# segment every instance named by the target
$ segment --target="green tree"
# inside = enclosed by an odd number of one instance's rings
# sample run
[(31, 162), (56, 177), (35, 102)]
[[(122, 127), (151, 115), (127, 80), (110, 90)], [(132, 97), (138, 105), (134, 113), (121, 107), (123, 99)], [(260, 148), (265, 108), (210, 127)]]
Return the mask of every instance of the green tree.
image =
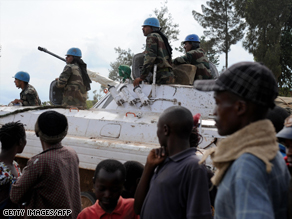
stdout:
[(235, 4), (238, 14), (245, 18), (248, 28), (243, 44), (244, 48), (254, 55), (255, 61), (262, 62), (271, 69), (277, 79), (281, 75), (282, 71), (281, 58), (282, 53), (281, 36), (284, 37), (283, 34), (284, 27), (290, 13), (291, 1), (283, 0), (265, 1), (267, 0), (233, 0)]
[[(174, 41), (178, 40), (179, 28), (178, 30), (179, 25), (173, 23), (172, 15), (168, 12), (167, 4), (167, 0), (162, 7), (159, 9), (154, 9), (154, 13), (160, 22), (161, 30), (168, 38), (170, 44), (173, 40)], [(109, 76), (110, 79), (121, 82), (122, 81), (122, 77), (120, 77), (118, 71), (118, 67), (123, 64), (124, 65), (129, 65), (131, 68), (134, 54), (135, 53), (132, 53), (130, 49), (126, 50), (122, 49), (119, 46), (118, 48), (114, 48), (116, 53), (118, 53), (118, 57), (117, 57), (116, 61), (110, 63)], [(142, 49), (144, 50), (145, 48), (145, 43)]]
[(210, 38), (211, 42), (214, 42), (217, 48), (217, 53), (225, 53), (225, 67), (228, 68), (228, 53), (231, 49), (230, 50), (231, 45), (235, 44), (244, 37), (245, 22), (241, 18), (236, 12), (232, 0), (210, 0), (205, 3), (209, 6), (201, 5), (203, 14), (198, 13), (194, 10), (192, 11), (194, 18), (203, 28), (208, 29), (204, 33), (205, 36)]
[(88, 106), (85, 108), (89, 109), (97, 102), (101, 99), (102, 95), (102, 93), (103, 89), (101, 88), (99, 92), (96, 90), (93, 91), (94, 97), (93, 95), (93, 100), (88, 100), (87, 98), (86, 102), (86, 106)]
[[(292, 88), (292, 6), (290, 9), (290, 15), (288, 19), (285, 23), (284, 27), (282, 30), (280, 43), (281, 49), (280, 58), (281, 70), (281, 74), (278, 79), (279, 87), (282, 89), (286, 87), (287, 88)], [(284, 89), (284, 90), (288, 92), (284, 92), (285, 96), (289, 95), (290, 97), (290, 92), (287, 91), (288, 89)]]
[[(155, 8), (154, 13), (155, 15), (159, 21), (161, 28), (161, 32), (163, 32), (168, 38), (170, 44), (172, 43), (170, 42), (176, 41), (178, 40), (179, 30), (179, 25), (173, 22), (172, 14), (168, 12), (167, 1), (166, 2), (165, 0), (164, 5), (162, 5), (160, 9)], [(150, 16), (152, 16), (151, 14)]]
[(206, 53), (206, 55), (211, 62), (218, 67), (219, 63), (219, 56), (215, 48), (213, 47), (216, 47), (216, 44), (214, 39), (208, 40), (205, 39), (205, 36), (202, 36), (200, 40), (200, 46)]
[(109, 73), (109, 78), (116, 81), (122, 82), (122, 77), (119, 76), (119, 71), (118, 69), (120, 65), (125, 65), (132, 66), (132, 62), (134, 54), (135, 53), (132, 53), (130, 49), (126, 50), (124, 50), (119, 47), (118, 48), (114, 48), (116, 53), (118, 53), (118, 56), (115, 62), (110, 63), (111, 70), (110, 68)]
[(44, 106), (47, 106), (52, 105), (50, 101), (46, 101), (42, 102), (43, 107)]

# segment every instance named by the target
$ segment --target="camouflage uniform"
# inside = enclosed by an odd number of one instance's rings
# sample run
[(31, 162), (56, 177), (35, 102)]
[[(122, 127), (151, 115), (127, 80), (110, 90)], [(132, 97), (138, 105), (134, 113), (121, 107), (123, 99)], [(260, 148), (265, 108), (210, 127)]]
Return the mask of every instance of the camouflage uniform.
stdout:
[(143, 68), (141, 70), (141, 74), (140, 79), (145, 80), (149, 73), (154, 71), (153, 70), (154, 64), (157, 64), (157, 68), (156, 81), (157, 84), (170, 84), (174, 83), (174, 75), (172, 69), (171, 62), (171, 58), (168, 53), (165, 46), (164, 42), (160, 35), (157, 33), (151, 33), (147, 36), (146, 43), (146, 48), (144, 58)]
[(67, 64), (64, 69), (60, 76), (58, 82), (57, 80), (56, 86), (59, 88), (64, 88), (63, 98), (62, 105), (65, 106), (75, 106), (81, 108), (85, 108), (86, 104), (87, 94), (85, 85), (84, 85), (80, 69), (78, 65), (74, 64)]
[(202, 48), (198, 48), (198, 49), (187, 52), (186, 55), (179, 57), (173, 60), (173, 62), (175, 65), (184, 64), (189, 64), (194, 65), (198, 68), (197, 69), (195, 77), (195, 80), (206, 79), (212, 79), (211, 70), (210, 71), (209, 61), (205, 54), (204, 50)]
[(23, 106), (40, 106), (41, 104), (41, 100), (40, 100), (37, 92), (33, 86), (29, 84), (28, 83), (24, 90), (20, 93), (20, 98), (23, 102), (22, 103)]

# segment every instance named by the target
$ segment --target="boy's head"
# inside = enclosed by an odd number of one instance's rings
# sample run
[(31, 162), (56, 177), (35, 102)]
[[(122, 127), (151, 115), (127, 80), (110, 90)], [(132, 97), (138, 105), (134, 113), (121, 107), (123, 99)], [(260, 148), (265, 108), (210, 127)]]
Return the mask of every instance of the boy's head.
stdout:
[(61, 142), (63, 138), (67, 135), (68, 127), (68, 122), (66, 116), (62, 114), (52, 110), (50, 110), (43, 113), (39, 116), (35, 125), (35, 132), (38, 138), (39, 136), (41, 140), (42, 141), (52, 145)]
[(136, 161), (128, 161), (124, 163), (124, 165), (126, 169), (126, 180), (124, 184), (124, 190), (122, 194), (122, 197), (125, 198), (134, 198), (135, 192), (140, 179), (142, 175), (144, 169), (144, 165)]
[(119, 198), (122, 192), (126, 176), (126, 170), (123, 164), (116, 160), (108, 159), (101, 162), (97, 165), (93, 179), (94, 188), (96, 197), (99, 201), (99, 204), (105, 212), (111, 213), (115, 208), (117, 204)]
[(26, 144), (26, 135), (24, 127), (22, 123), (16, 122), (10, 122), (5, 124), (0, 128), (0, 135), (1, 147), (2, 151), (13, 151), (17, 146), (17, 148), (16, 152), (21, 154)]

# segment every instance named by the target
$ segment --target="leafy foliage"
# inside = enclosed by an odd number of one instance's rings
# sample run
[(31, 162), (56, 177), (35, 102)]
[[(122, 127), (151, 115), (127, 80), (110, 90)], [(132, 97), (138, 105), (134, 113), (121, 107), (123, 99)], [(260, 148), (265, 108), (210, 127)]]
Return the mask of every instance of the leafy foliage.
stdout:
[[(291, 15), (291, 1), (283, 0), (265, 1), (267, 0), (234, 0), (236, 7), (238, 13), (245, 18), (248, 28), (246, 36), (243, 43), (244, 48), (254, 55), (255, 61), (262, 62), (269, 68), (271, 69), (277, 79), (283, 72), (283, 63), (281, 59), (286, 56), (283, 52), (283, 45), (289, 41), (289, 36), (283, 33), (284, 27), (289, 15)], [(285, 72), (282, 79), (286, 78)], [(280, 87), (284, 84), (281, 80)], [(291, 68), (290, 73), (291, 75)]]
[(95, 90), (93, 91), (94, 97), (93, 95), (93, 100), (86, 100), (86, 108), (89, 109), (92, 107), (93, 107), (94, 104), (99, 101), (99, 100), (102, 96), (102, 89), (103, 91), (102, 87), (98, 93), (97, 90)]
[(205, 39), (205, 36), (202, 36), (200, 39), (200, 47), (205, 51), (208, 58), (212, 63), (218, 67), (219, 63), (219, 55), (216, 55), (216, 51), (214, 47), (215, 47), (216, 44), (214, 39), (208, 40)]
[(122, 82), (122, 77), (120, 77), (118, 73), (119, 71), (118, 69), (120, 65), (125, 65), (132, 66), (132, 61), (134, 54), (135, 53), (132, 53), (130, 49), (126, 50), (124, 50), (119, 47), (118, 48), (114, 48), (116, 53), (118, 53), (118, 56), (115, 62), (110, 63), (111, 68), (109, 71), (109, 78), (116, 81)]
[(281, 74), (278, 79), (279, 86), (282, 88), (292, 88), (292, 6), (290, 9), (290, 16), (288, 20), (286, 22), (284, 27), (282, 31), (280, 43), (281, 49), (280, 58), (281, 70)]
[(45, 101), (41, 103), (43, 106), (47, 106), (52, 105), (50, 101)]
[(235, 10), (232, 0), (211, 0), (206, 3), (209, 6), (201, 5), (203, 14), (198, 13), (194, 10), (192, 11), (194, 18), (203, 28), (208, 29), (204, 33), (205, 36), (210, 38), (210, 41), (216, 45), (218, 54), (224, 52), (226, 56), (225, 63), (225, 67), (228, 67), (228, 53), (230, 50), (231, 45), (236, 44), (239, 40), (243, 38), (244, 34), (244, 30), (246, 26), (245, 22), (244, 22)]
[(166, 0), (163, 6), (161, 6), (160, 10), (155, 8), (154, 13), (159, 21), (160, 22), (161, 30), (168, 38), (169, 43), (171, 44), (172, 41), (176, 41), (178, 40), (179, 28), (178, 30), (179, 26), (180, 25), (173, 23), (173, 19), (171, 13), (169, 13), (167, 5), (167, 1)]

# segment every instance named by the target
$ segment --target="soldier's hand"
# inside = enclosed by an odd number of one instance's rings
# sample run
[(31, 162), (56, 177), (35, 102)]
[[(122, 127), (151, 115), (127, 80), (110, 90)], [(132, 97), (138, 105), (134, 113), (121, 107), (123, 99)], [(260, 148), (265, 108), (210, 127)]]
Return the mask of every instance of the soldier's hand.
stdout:
[(57, 82), (59, 78), (55, 78), (55, 79)]
[(161, 148), (154, 149), (153, 148), (150, 152), (147, 158), (147, 164), (152, 166), (155, 167), (164, 161), (166, 157), (165, 149), (163, 145)]
[(140, 77), (139, 77), (135, 79), (133, 83), (134, 87), (138, 86), (141, 81), (142, 81), (144, 80), (140, 79)]

